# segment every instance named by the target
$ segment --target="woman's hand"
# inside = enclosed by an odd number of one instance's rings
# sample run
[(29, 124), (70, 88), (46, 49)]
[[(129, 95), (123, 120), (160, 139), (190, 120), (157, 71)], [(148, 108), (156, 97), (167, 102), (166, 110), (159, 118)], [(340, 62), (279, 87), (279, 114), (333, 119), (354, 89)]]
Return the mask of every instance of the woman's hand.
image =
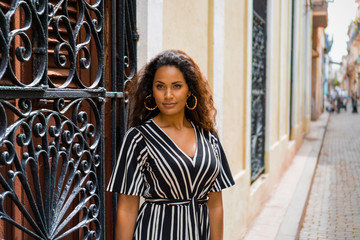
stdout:
[(140, 196), (133, 196), (121, 194), (120, 193), (118, 197), (117, 214), (117, 219), (115, 227), (115, 240), (132, 240), (133, 238), (136, 223), (139, 207)]
[(210, 239), (213, 240), (222, 240), (223, 238), (223, 210), (222, 197), (222, 193), (221, 191), (219, 192), (213, 192), (209, 193), (209, 197), (208, 204), (209, 212), (210, 232)]

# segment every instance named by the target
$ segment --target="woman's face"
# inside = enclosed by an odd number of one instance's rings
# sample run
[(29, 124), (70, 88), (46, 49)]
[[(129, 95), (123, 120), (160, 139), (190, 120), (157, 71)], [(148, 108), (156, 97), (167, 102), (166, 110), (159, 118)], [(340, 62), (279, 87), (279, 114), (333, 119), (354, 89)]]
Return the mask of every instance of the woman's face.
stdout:
[(180, 114), (184, 114), (185, 105), (186, 105), (187, 98), (191, 93), (182, 73), (179, 69), (174, 66), (162, 66), (157, 70), (155, 74), (152, 88), (153, 96), (160, 111), (160, 114), (162, 114), (170, 116)]

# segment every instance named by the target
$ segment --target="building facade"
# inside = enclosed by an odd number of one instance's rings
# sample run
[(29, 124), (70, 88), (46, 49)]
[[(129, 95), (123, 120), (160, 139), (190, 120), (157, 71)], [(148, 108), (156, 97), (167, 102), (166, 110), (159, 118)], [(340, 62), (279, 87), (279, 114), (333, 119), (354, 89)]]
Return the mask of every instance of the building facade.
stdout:
[(308, 133), (311, 116), (311, 84), (313, 16), (309, 1), (304, 0), (300, 1), (272, 0), (265, 1), (231, 0), (169, 1), (154, 0), (150, 1), (138, 1), (138, 27), (140, 38), (138, 45), (139, 67), (161, 50), (174, 48), (184, 50), (199, 64), (211, 85), (217, 110), (217, 126), (237, 185), (223, 192), (225, 212), (225, 239), (239, 239), (243, 236), (287, 168), (290, 164), (297, 149), (301, 146), (304, 134)]
[(347, 68), (346, 69), (346, 75), (348, 79), (348, 87), (347, 89), (349, 93), (354, 92), (359, 96), (360, 91), (359, 87), (359, 83), (360, 75), (359, 77), (360, 67), (360, 34), (359, 30), (360, 24), (360, 1), (357, 0), (358, 5), (358, 9), (354, 20), (349, 26), (348, 34), (349, 38), (348, 47), (348, 54), (346, 57)]
[(324, 100), (323, 89), (326, 82), (324, 76), (325, 68), (324, 61), (326, 53), (325, 36), (325, 29), (327, 25), (327, 2), (323, 0), (316, 0), (311, 3), (310, 7), (312, 8), (313, 14), (313, 30), (312, 53), (312, 94), (311, 109), (312, 107), (311, 116), (311, 120), (316, 120), (323, 111), (324, 109)]

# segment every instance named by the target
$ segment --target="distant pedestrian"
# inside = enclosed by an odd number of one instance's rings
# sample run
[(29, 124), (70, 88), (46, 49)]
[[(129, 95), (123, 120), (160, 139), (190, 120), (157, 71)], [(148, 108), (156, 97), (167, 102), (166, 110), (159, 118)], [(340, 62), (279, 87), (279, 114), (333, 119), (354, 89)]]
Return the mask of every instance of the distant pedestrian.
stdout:
[(357, 99), (356, 92), (355, 94), (353, 90), (351, 93), (352, 107), (352, 113), (356, 113), (358, 112), (357, 109)]

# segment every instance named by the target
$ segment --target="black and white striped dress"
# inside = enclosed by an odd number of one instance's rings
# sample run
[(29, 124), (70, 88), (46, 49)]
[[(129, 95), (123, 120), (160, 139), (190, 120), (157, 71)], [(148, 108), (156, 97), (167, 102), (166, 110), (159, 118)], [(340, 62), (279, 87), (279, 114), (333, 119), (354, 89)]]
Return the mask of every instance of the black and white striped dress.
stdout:
[(145, 124), (128, 130), (124, 138), (119, 157), (110, 180), (107, 190), (129, 195), (143, 196), (145, 200), (139, 211), (134, 235), (134, 239), (149, 240), (206, 240), (210, 238), (210, 232), (207, 201), (208, 192), (215, 192), (234, 185), (234, 183), (225, 154), (217, 136), (193, 125), (196, 135), (197, 149), (193, 159), (185, 154), (172, 140), (153, 120), (149, 120)]

